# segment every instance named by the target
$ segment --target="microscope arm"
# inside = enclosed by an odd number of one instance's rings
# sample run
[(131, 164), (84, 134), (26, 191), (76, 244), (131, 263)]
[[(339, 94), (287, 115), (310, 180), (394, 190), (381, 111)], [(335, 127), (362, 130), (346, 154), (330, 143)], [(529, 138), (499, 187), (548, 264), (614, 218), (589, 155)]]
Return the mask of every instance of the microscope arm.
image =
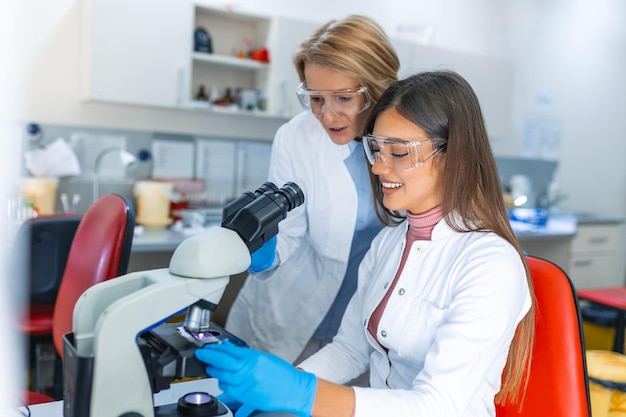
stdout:
[(74, 340), (77, 356), (93, 358), (93, 376), (91, 392), (90, 416), (119, 415), (129, 412), (136, 412), (145, 417), (154, 415), (152, 392), (144, 361), (135, 341), (139, 334), (198, 301), (203, 300), (218, 304), (231, 275), (245, 271), (250, 263), (249, 249), (236, 232), (227, 228), (215, 227), (187, 239), (180, 244), (172, 256), (169, 269), (160, 269), (131, 273), (96, 285), (85, 292), (77, 302), (74, 312)]

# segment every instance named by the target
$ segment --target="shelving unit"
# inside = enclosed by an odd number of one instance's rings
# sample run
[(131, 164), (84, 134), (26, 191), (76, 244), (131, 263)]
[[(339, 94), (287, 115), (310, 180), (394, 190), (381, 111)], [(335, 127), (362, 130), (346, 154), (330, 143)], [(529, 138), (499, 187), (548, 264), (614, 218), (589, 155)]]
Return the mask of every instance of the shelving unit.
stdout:
[[(251, 114), (258, 114), (267, 111), (266, 103), (259, 103), (267, 96), (269, 72), (272, 64), (251, 59), (245, 56), (252, 50), (264, 48), (268, 49), (268, 39), (271, 23), (271, 18), (231, 12), (226, 10), (197, 5), (194, 8), (194, 29), (201, 28), (207, 31), (211, 40), (212, 52), (193, 52), (190, 78), (189, 97), (193, 101), (202, 85), (210, 98), (223, 97), (228, 88), (235, 99), (238, 90), (250, 90), (250, 94), (257, 94), (257, 106), (253, 109), (240, 109), (240, 113)], [(206, 109), (221, 111), (225, 109), (207, 104)], [(194, 101), (195, 107), (200, 107)]]

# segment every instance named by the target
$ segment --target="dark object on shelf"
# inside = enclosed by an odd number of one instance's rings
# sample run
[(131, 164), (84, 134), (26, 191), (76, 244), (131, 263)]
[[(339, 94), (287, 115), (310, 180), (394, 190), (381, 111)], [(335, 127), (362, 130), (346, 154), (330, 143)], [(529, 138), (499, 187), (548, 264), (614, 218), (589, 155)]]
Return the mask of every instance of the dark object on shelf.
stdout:
[(200, 85), (197, 93), (195, 97), (196, 100), (201, 101), (208, 101), (208, 97), (205, 90), (205, 86), (204, 85)]
[(200, 27), (195, 30), (194, 35), (194, 51), (199, 52), (212, 53), (212, 43), (211, 38), (207, 31), (203, 28)]
[(39, 147), (43, 147), (42, 143), (43, 135), (42, 130), (39, 124), (35, 123), (29, 123), (26, 128), (27, 135), (30, 143)]
[(225, 94), (221, 97), (214, 101), (213, 104), (219, 106), (228, 106), (235, 103), (235, 98), (232, 93), (232, 89), (228, 86), (225, 90)]

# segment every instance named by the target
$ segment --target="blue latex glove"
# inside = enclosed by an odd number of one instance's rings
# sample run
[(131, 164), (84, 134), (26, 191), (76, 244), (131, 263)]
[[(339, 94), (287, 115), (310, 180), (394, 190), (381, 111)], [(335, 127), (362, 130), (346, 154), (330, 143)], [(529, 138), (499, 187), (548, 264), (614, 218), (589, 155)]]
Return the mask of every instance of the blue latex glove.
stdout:
[(265, 270), (271, 267), (275, 259), (276, 253), (276, 248), (277, 240), (276, 235), (269, 240), (263, 244), (263, 246), (251, 254), (251, 263), (248, 269), (253, 272), (260, 272)]
[(227, 393), (223, 393), (217, 396), (217, 399), (227, 406), (233, 412), (241, 408), (242, 404), (238, 401), (233, 398)]
[(301, 417), (307, 417), (311, 415), (317, 387), (317, 378), (313, 374), (298, 370), (287, 362), (271, 354), (244, 347), (239, 347), (226, 340), (219, 344), (209, 344), (200, 349), (196, 350), (195, 355), (199, 360), (207, 364), (206, 371), (208, 375), (218, 379), (219, 386), (230, 399), (243, 404), (236, 413), (236, 417), (246, 417), (256, 410), (269, 412), (274, 411), (286, 411)]

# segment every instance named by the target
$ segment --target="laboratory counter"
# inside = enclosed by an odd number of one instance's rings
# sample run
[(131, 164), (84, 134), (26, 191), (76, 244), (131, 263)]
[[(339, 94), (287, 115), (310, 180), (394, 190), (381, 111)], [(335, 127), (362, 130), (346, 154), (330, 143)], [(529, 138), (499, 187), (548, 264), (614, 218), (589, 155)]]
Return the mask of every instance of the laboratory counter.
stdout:
[[(173, 252), (182, 241), (206, 229), (200, 229), (190, 230), (170, 227), (163, 229), (144, 229), (137, 232), (134, 237), (132, 247), (132, 253), (153, 252)], [(538, 227), (534, 225), (517, 223), (514, 226), (514, 232), (520, 241), (535, 240), (544, 240), (570, 238), (574, 236), (576, 231), (576, 219), (569, 216), (552, 216), (544, 227)], [(219, 223), (212, 223), (208, 227), (219, 226)], [(585, 221), (593, 221), (591, 217)]]
[[(518, 222), (512, 222), (514, 231), (524, 249), (530, 253), (550, 260), (560, 265), (566, 265), (569, 243), (576, 233), (576, 221), (571, 217), (561, 217), (555, 216), (550, 218), (545, 226), (539, 227), (535, 225)], [(171, 256), (179, 244), (184, 240), (206, 229), (198, 228), (191, 230), (174, 227), (162, 229), (146, 229), (138, 227), (133, 240), (132, 249), (128, 270), (130, 272), (168, 267)], [(212, 223), (208, 227), (219, 226), (219, 223)]]
[(149, 252), (173, 252), (180, 243), (187, 238), (192, 236), (196, 233), (200, 232), (205, 229), (197, 229), (192, 232), (191, 231), (179, 230), (173, 228), (155, 229), (145, 229), (137, 227), (133, 238), (132, 249), (131, 249), (133, 253)]
[[(514, 232), (525, 252), (550, 261), (558, 265), (570, 275), (575, 285), (589, 286), (588, 279), (580, 276), (580, 271), (575, 268), (578, 254), (575, 250), (581, 240), (589, 239), (589, 231), (593, 230), (592, 241), (600, 239), (595, 234), (595, 230), (604, 233), (608, 229), (611, 236), (619, 236), (614, 238), (602, 237), (602, 241), (619, 241), (620, 230), (624, 222), (623, 218), (567, 212), (549, 215), (545, 225), (539, 226), (518, 221), (510, 221)], [(183, 240), (204, 229), (200, 228), (193, 231), (169, 228), (158, 230), (147, 229), (134, 237), (128, 272), (168, 267), (170, 259), (175, 249)], [(230, 300), (235, 297), (248, 273), (244, 272), (234, 277), (225, 295), (226, 299), (218, 317), (227, 314)], [(616, 264), (604, 275), (617, 277), (612, 280), (619, 280), (619, 258), (611, 259), (611, 265)], [(603, 280), (594, 279), (593, 285), (603, 284)], [(621, 245), (612, 249), (616, 254), (620, 253)], [(211, 226), (219, 226), (219, 223), (212, 223)]]

